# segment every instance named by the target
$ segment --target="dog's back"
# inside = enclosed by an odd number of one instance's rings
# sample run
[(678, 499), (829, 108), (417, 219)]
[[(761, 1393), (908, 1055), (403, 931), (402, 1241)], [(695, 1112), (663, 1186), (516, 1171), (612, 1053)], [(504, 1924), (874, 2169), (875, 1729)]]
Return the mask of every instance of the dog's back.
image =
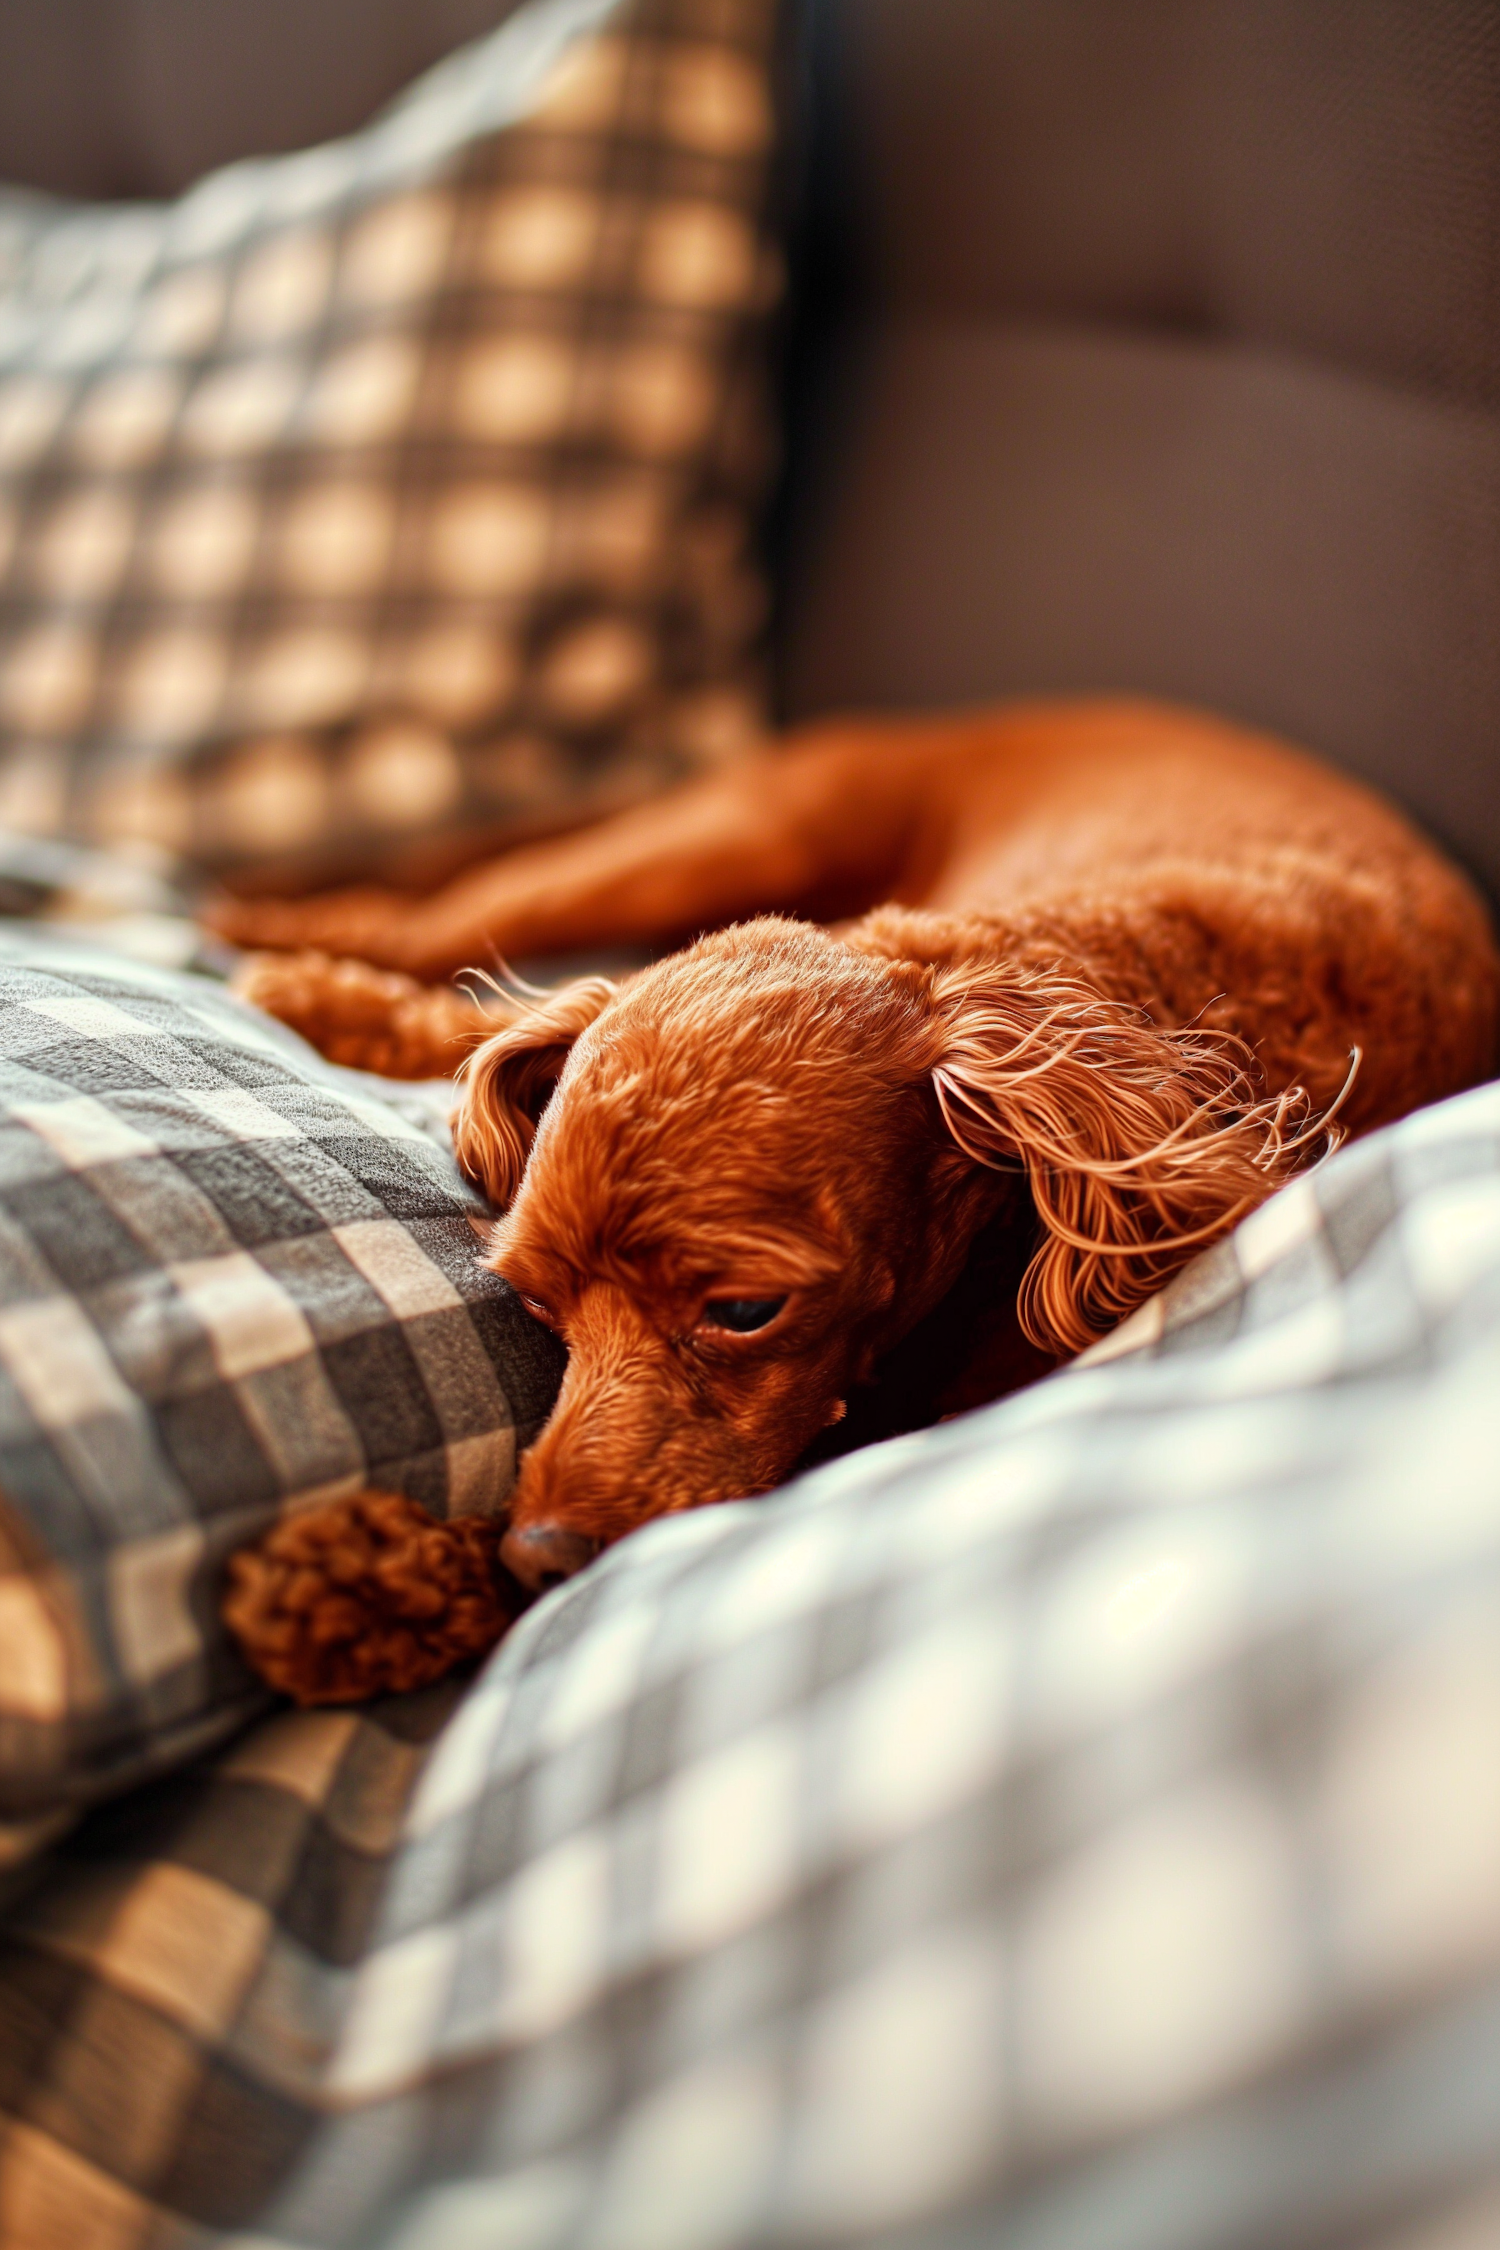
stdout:
[(1314, 759), (1202, 713), (1127, 702), (1030, 706), (980, 716), (927, 746), (944, 833), (918, 896), (933, 915), (960, 919), (960, 943), (1038, 965), (1061, 957), (1165, 1026), (1195, 1023), (1236, 1033), (1254, 1047), (1270, 1090), (1301, 1082), (1319, 1107), (1335, 1099), (1356, 1046), (1363, 1059), (1342, 1117), (1349, 1130), (1365, 1130), (1482, 1079), (1495, 1069), (1500, 971), (1488, 916), (1472, 885), (1391, 804)]
[[(462, 1161), (508, 1212), (493, 1241), (493, 1261), (569, 1345), (568, 1376), (548, 1426), (524, 1457), (500, 1554), (519, 1579), (543, 1587), (646, 1516), (775, 1485), (883, 1360), (944, 1303), (971, 1258), (1002, 1284), (954, 1376), (971, 1404), (1097, 1337), (1328, 1143), (1327, 1111), (1363, 1130), (1467, 1085), (1494, 1068), (1500, 968), (1484, 907), (1460, 874), (1379, 798), (1287, 748), (1199, 715), (1137, 703), (1021, 707), (932, 723), (833, 723), (646, 809), (477, 871), (410, 917), (368, 896), (240, 919), (237, 933), (293, 943), (367, 932), (378, 957), (430, 973), (502, 952), (717, 931), (620, 990), (597, 976), (547, 994), (497, 994), (486, 1019), (451, 993), (323, 960), (258, 973), (257, 996), (328, 1043), (356, 1033), (418, 1075), (475, 1046), (456, 1136)], [(843, 893), (889, 902), (831, 934), (752, 913)]]

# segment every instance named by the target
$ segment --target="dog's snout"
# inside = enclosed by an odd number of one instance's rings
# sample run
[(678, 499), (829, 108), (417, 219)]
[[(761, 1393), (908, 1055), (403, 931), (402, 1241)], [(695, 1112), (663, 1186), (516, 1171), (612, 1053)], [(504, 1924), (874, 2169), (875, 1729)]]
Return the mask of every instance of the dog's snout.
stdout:
[(525, 1587), (541, 1594), (580, 1571), (600, 1551), (601, 1541), (562, 1526), (545, 1522), (508, 1530), (499, 1548), (501, 1562)]

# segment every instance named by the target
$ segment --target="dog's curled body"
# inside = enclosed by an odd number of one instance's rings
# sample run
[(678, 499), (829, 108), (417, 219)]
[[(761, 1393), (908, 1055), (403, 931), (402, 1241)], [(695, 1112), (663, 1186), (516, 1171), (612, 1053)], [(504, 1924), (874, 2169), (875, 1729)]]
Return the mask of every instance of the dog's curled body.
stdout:
[[(492, 1261), (567, 1342), (570, 1362), (553, 1416), (522, 1462), (503, 1554), (527, 1583), (542, 1584), (648, 1516), (779, 1483), (879, 1360), (939, 1302), (984, 1230), (1007, 1225), (1025, 1248), (1022, 1291), (993, 1314), (1055, 1358), (1099, 1335), (1326, 1144), (1321, 1118), (1361, 1132), (1481, 1078), (1494, 1066), (1499, 973), (1485, 910), (1463, 878), (1384, 801), (1293, 750), (1191, 712), (1117, 704), (1026, 706), (938, 724), (838, 724), (582, 835), (513, 854), (400, 917), (362, 897), (229, 908), (222, 925), (242, 940), (345, 945), (426, 974), (485, 958), (707, 929), (710, 933), (617, 987), (597, 977), (539, 999), (496, 997), (472, 1019), (403, 983), (405, 1049), (418, 1069), (471, 1047), (456, 1135), (461, 1159), (502, 1209)], [(300, 962), (256, 971), (255, 995), (331, 1044), (362, 972)], [(863, 918), (824, 929), (788, 913), (863, 907)]]

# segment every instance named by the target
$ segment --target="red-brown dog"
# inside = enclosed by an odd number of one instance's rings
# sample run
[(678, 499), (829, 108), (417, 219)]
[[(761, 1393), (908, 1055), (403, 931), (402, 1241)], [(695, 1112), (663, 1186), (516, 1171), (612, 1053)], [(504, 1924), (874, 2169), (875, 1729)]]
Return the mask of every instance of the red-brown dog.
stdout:
[[(316, 957), (258, 963), (248, 989), (338, 1057), (421, 1076), (470, 1053), (456, 1135), (461, 1160), (501, 1209), (492, 1262), (568, 1346), (567, 1373), (551, 1421), (524, 1457), (501, 1554), (527, 1585), (547, 1585), (646, 1518), (778, 1484), (880, 1360), (950, 1292), (984, 1231), (1023, 1244), (1024, 1279), (995, 1313), (958, 1397), (971, 1402), (1015, 1380), (1017, 1321), (1046, 1364), (1099, 1336), (1328, 1143), (1327, 1119), (1359, 1132), (1474, 1082), (1493, 1068), (1500, 975), (1485, 912), (1464, 880), (1387, 804), (1287, 747), (1199, 715), (1141, 703), (1017, 707), (949, 722), (825, 725), (657, 804), (477, 869), (425, 903), (360, 892), (294, 904), (230, 903), (218, 925), (241, 942), (350, 954), (428, 979), (489, 958), (712, 932), (618, 986), (598, 977), (477, 1013), (458, 995)], [(863, 920), (829, 929), (779, 915), (847, 913), (881, 901)]]

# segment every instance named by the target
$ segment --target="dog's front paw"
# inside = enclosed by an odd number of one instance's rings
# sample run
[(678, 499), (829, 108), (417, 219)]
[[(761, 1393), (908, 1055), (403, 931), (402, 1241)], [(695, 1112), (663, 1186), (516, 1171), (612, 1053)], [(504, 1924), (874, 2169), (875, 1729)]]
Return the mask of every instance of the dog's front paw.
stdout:
[(400, 973), (378, 969), (360, 960), (336, 960), (319, 952), (253, 954), (240, 964), (230, 984), (235, 993), (297, 1031), (326, 1057), (339, 1064), (399, 1079), (453, 1074), (464, 1050), (454, 1042), (482, 1029), (479, 1015), (458, 995), (434, 994)]
[(498, 1561), (501, 1522), (472, 1516), (438, 1522), (416, 1503), (399, 1495), (368, 1491), (285, 1519), (256, 1545), (231, 1557), (223, 1615), (249, 1664), (270, 1686), (303, 1705), (343, 1703), (421, 1687), (488, 1651), (526, 1605), (527, 1595)]

